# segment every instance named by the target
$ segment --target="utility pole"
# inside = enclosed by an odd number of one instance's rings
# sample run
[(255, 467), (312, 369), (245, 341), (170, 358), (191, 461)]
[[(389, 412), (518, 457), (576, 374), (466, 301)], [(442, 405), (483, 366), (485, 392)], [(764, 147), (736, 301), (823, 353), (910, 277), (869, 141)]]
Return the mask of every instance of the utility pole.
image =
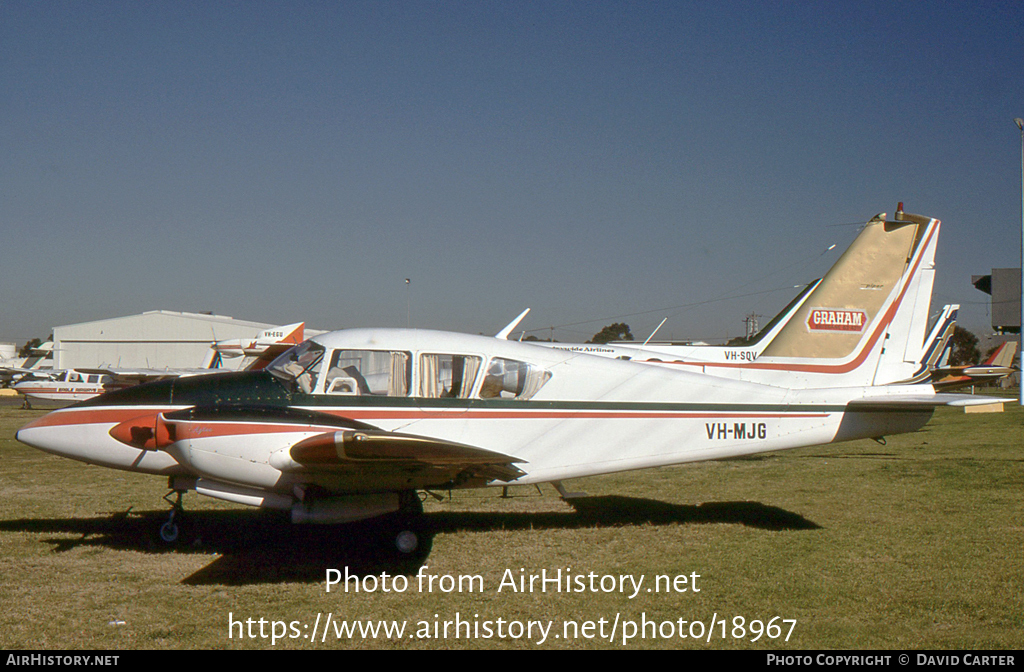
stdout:
[[(1019, 333), (1020, 343), (1018, 347), (1018, 354), (1023, 365), (1024, 363), (1024, 119), (1015, 117), (1014, 121), (1021, 133), (1021, 219), (1022, 223), (1021, 232), (1021, 294), (1020, 298), (1021, 308), (1021, 312)], [(1020, 405), (1024, 406), (1024, 365), (1021, 366), (1022, 370), (1020, 374), (1020, 392), (1019, 399)]]
[(753, 338), (758, 332), (759, 326), (758, 318), (762, 316), (752, 313), (744, 318), (744, 322), (746, 326), (746, 339), (749, 340)]

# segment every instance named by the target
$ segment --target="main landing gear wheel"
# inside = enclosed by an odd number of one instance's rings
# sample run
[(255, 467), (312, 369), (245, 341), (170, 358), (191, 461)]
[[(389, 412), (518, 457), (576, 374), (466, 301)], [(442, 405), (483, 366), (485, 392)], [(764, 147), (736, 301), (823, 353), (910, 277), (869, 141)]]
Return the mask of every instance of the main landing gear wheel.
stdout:
[(387, 555), (405, 568), (417, 569), (426, 559), (432, 547), (433, 534), (424, 523), (422, 502), (415, 491), (407, 491), (400, 494), (400, 510), (389, 516), (384, 528)]
[(419, 537), (413, 530), (403, 530), (398, 532), (394, 540), (396, 547), (399, 552), (407, 555), (415, 552), (419, 545)]

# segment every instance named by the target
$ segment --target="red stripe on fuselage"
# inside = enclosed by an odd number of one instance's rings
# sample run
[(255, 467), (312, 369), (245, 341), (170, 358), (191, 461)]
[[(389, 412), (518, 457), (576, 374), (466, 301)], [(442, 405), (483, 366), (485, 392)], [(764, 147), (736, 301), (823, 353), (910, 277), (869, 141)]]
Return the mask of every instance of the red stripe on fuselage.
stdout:
[(80, 409), (64, 409), (52, 412), (33, 421), (21, 428), (23, 429), (64, 426), (83, 424), (116, 424), (147, 415), (187, 408), (183, 406), (171, 407), (133, 406), (131, 407), (92, 407)]
[(365, 421), (382, 420), (475, 419), (570, 419), (577, 418), (610, 419), (669, 418), (720, 419), (725, 418), (796, 418), (827, 417), (829, 413), (792, 413), (677, 411), (581, 410), (559, 410), (528, 409), (520, 410), (494, 409), (454, 409), (449, 411), (406, 409), (401, 410), (381, 409), (324, 409), (317, 410), (350, 419)]
[(16, 392), (27, 395), (46, 394), (90, 394), (97, 395), (106, 391), (101, 387), (84, 387), (80, 388), (54, 387), (25, 387), (23, 386), (14, 388)]
[[(680, 419), (779, 418), (808, 418), (829, 417), (826, 412), (796, 413), (677, 411), (545, 409), (508, 410), (504, 409), (455, 409), (448, 411), (439, 410), (370, 408), (364, 409), (338, 407), (328, 408), (316, 407), (310, 409), (349, 419), (367, 421), (395, 420), (399, 421), (461, 419), (485, 420), (490, 419), (651, 419), (676, 418)], [(89, 424), (116, 424), (155, 413), (179, 410), (185, 407), (140, 407), (93, 408), (55, 411), (25, 425), (22, 429)], [(190, 438), (243, 434), (315, 430), (338, 431), (341, 427), (265, 422), (200, 422), (178, 421), (179, 438), (186, 438), (180, 432), (186, 432)]]

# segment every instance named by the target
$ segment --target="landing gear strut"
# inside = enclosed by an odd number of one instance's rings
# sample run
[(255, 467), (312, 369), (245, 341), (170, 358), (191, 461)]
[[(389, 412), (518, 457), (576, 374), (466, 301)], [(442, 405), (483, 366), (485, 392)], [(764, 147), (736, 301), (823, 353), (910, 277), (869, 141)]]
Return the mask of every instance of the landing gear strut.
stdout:
[[(172, 490), (163, 497), (164, 500), (171, 504), (172, 508), (168, 520), (159, 529), (159, 537), (164, 543), (173, 544), (177, 542), (179, 535), (179, 527), (175, 517), (179, 514), (184, 514), (184, 509), (182, 504), (182, 500), (185, 490)], [(171, 501), (172, 494), (176, 496), (175, 501)]]

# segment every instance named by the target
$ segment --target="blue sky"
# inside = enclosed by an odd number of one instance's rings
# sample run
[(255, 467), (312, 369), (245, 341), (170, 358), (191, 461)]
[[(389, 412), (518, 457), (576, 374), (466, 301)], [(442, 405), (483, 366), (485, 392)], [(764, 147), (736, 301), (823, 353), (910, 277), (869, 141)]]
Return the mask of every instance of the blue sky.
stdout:
[(313, 328), (411, 325), (493, 334), (525, 307), (533, 308), (523, 327), (564, 340), (584, 340), (612, 321), (626, 321), (640, 339), (669, 316), (658, 337), (715, 340), (741, 334), (747, 312), (770, 318), (802, 284), (822, 275), (865, 220), (904, 201), (907, 210), (943, 219), (934, 304), (961, 302), (961, 323), (980, 333), (988, 329), (987, 297), (970, 286), (970, 275), (1020, 264), (1020, 136), (1012, 118), (1024, 115), (1024, 4), (1017, 2), (433, 2), (0, 2), (0, 225), (5, 239), (0, 249), (0, 341), (24, 342), (57, 326), (159, 309), (214, 312), (273, 324), (304, 320)]

